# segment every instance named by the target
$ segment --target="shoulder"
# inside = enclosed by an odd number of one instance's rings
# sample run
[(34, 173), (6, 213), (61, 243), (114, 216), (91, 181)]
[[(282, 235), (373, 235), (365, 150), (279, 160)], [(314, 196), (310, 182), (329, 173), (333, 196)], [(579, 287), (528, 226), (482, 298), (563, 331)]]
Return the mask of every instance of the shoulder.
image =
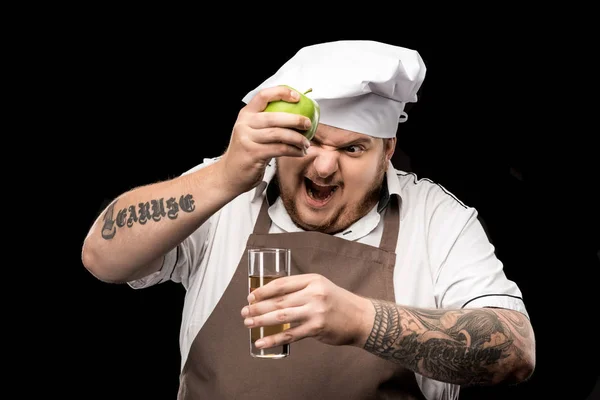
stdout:
[(398, 185), (398, 190), (406, 206), (411, 208), (416, 207), (424, 207), (429, 208), (443, 205), (452, 208), (467, 210), (472, 209), (450, 190), (440, 183), (426, 177), (419, 177), (415, 172), (407, 172), (391, 168), (390, 173), (394, 174), (396, 180)]

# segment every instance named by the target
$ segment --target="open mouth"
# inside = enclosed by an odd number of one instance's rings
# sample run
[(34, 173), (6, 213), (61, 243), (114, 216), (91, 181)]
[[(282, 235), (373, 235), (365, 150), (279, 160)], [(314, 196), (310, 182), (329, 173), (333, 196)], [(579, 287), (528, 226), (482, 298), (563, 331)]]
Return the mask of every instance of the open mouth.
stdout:
[(326, 204), (340, 186), (334, 185), (319, 185), (307, 178), (304, 179), (308, 197), (312, 200), (319, 205)]

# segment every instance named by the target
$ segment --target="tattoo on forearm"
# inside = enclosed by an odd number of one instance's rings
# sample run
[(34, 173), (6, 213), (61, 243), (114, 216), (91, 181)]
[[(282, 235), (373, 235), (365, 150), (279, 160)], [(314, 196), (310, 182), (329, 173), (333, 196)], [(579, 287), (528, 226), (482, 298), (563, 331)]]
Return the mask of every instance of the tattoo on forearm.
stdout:
[(367, 340), (365, 348), (370, 351), (374, 352), (379, 355), (384, 354), (388, 354), (397, 341), (400, 334), (399, 313), (398, 309), (395, 307), (389, 307), (379, 302), (374, 301), (373, 304), (375, 308), (376, 314), (373, 328)]
[(530, 335), (524, 316), (518, 314), (491, 310), (429, 310), (400, 307), (394, 304), (372, 300), (375, 310), (375, 319), (373, 327), (364, 347), (368, 351), (385, 359), (399, 363), (425, 376), (440, 380), (462, 384), (486, 384), (492, 382), (502, 363), (511, 363), (524, 356), (523, 350), (519, 347), (523, 339)]
[(117, 200), (113, 201), (107, 208), (103, 217), (103, 225), (101, 234), (104, 239), (112, 239), (116, 234), (117, 228), (130, 227), (137, 223), (143, 225), (150, 221), (157, 222), (165, 218), (173, 220), (177, 218), (180, 210), (187, 213), (193, 212), (195, 208), (194, 200), (191, 194), (180, 196), (179, 200), (173, 197), (165, 201), (164, 198), (154, 199), (148, 202), (141, 202), (136, 205), (130, 205), (120, 209), (115, 213), (115, 209)]

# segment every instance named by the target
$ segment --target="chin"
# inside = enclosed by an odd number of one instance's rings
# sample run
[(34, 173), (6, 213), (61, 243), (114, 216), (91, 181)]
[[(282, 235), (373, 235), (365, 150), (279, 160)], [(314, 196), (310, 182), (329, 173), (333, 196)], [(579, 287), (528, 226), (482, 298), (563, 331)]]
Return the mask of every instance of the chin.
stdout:
[(335, 229), (335, 225), (339, 225), (339, 218), (345, 208), (342, 206), (343, 186), (337, 185), (320, 185), (315, 183), (307, 178), (304, 178), (302, 182), (293, 190), (288, 190), (291, 188), (280, 188), (280, 195), (283, 203), (294, 224), (302, 229), (309, 231), (316, 231), (326, 233), (332, 233)]
[(301, 195), (299, 200), (282, 199), (287, 211), (295, 225), (307, 231), (317, 231), (327, 233), (331, 227), (330, 223), (331, 219), (329, 212), (311, 207), (305, 202)]
[(334, 234), (344, 229), (345, 219), (343, 215), (346, 207), (336, 207), (333, 202), (328, 204), (327, 207), (313, 207), (302, 199), (294, 203), (288, 208), (288, 212), (294, 223), (301, 228), (308, 231), (316, 231), (329, 234)]

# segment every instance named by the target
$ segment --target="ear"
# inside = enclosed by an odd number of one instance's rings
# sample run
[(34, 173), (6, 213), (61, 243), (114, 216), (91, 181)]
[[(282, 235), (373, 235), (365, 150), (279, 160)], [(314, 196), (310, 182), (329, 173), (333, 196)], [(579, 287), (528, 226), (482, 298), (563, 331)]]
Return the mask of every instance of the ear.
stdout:
[(387, 163), (388, 162), (392, 159), (393, 154), (394, 154), (397, 141), (396, 142), (396, 137), (392, 137), (394, 138), (389, 138), (383, 139), (384, 151)]

